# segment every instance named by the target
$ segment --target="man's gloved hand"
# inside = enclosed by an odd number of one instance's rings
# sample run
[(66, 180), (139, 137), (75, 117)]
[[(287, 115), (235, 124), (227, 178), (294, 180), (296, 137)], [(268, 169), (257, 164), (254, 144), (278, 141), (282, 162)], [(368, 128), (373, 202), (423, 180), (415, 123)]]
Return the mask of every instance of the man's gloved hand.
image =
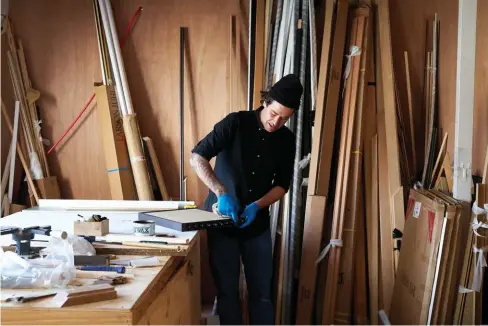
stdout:
[(240, 205), (237, 199), (236, 199), (232, 196), (226, 193), (218, 197), (217, 209), (222, 215), (231, 216), (231, 217), (235, 224), (237, 224), (238, 220), (238, 212), (240, 208)]
[(260, 209), (260, 208), (255, 201), (245, 207), (244, 212), (239, 216), (245, 219), (245, 221), (240, 227), (240, 228), (244, 228), (248, 226), (255, 220), (257, 213)]

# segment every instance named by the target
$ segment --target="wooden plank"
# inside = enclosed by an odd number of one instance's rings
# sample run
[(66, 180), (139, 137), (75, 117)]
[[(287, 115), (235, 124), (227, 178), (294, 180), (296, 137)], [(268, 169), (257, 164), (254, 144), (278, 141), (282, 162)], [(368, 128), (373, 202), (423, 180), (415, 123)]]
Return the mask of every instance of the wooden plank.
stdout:
[[(387, 153), (385, 125), (385, 114), (383, 92), (382, 65), (381, 66), (382, 56), (379, 42), (376, 42), (376, 89), (377, 113), (378, 160), (378, 185), (383, 185), (378, 188), (379, 212), (379, 242), (380, 246), (379, 267), (379, 283), (378, 308), (388, 313), (390, 307), (395, 277), (395, 273), (393, 251), (394, 248), (392, 236), (391, 205), (391, 198), (387, 187), (388, 181), (388, 174)], [(379, 24), (376, 22), (376, 35), (378, 35)]]
[[(334, 214), (332, 222), (332, 226), (331, 239), (343, 240), (343, 233), (345, 222), (345, 209), (348, 198), (349, 186), (349, 180), (354, 179), (349, 177), (353, 148), (354, 126), (356, 122), (356, 115), (361, 116), (362, 105), (360, 107), (358, 115), (356, 111), (360, 68), (363, 52), (350, 57), (351, 70), (346, 82), (344, 100), (343, 104), (344, 112), (342, 119), (341, 138), (339, 156), (339, 165), (336, 183), (336, 191), (334, 201)], [(336, 301), (336, 295), (342, 293), (338, 283), (341, 265), (341, 247), (332, 247), (328, 264), (327, 280), (325, 289), (324, 304), (322, 323), (327, 324), (331, 323), (335, 317)], [(367, 9), (356, 11), (352, 21), (350, 42), (351, 44), (350, 51), (353, 51), (353, 45), (357, 46), (361, 48), (363, 44)], [(358, 190), (353, 186), (353, 194)], [(347, 300), (351, 306), (350, 296)], [(346, 292), (351, 291), (350, 286)], [(351, 318), (351, 316), (346, 316), (346, 318)]]
[(488, 147), (487, 145), (486, 152), (485, 160), (484, 164), (482, 178), (483, 182), (485, 182), (486, 183), (488, 179)]
[[(326, 203), (328, 196), (328, 189), (317, 189), (317, 185), (322, 185), (329, 180), (332, 151), (332, 146), (325, 147), (335, 129), (335, 116), (337, 112), (337, 105), (341, 76), (343, 55), (345, 44), (345, 36), (347, 24), (348, 6), (348, 0), (339, 0), (337, 7), (336, 23), (333, 24), (335, 8), (334, 0), (326, 0), (325, 20), (322, 48), (321, 63), (315, 117), (315, 125), (312, 144), (307, 203), (304, 225), (304, 233), (302, 249), (297, 303), (296, 324), (307, 324), (311, 323), (315, 298), (317, 269), (316, 260), (319, 255), (326, 211)], [(328, 164), (329, 169), (319, 169), (324, 160), (324, 165)], [(335, 26), (333, 41), (331, 43), (332, 26)], [(330, 74), (329, 78), (329, 52), (330, 54)], [(332, 100), (335, 95), (335, 107)], [(326, 128), (333, 128), (332, 132)], [(314, 206), (309, 208), (309, 204)]]
[(379, 39), (381, 55), (381, 74), (383, 93), (383, 102), (385, 114), (386, 142), (387, 149), (388, 181), (390, 198), (392, 198), (392, 202), (391, 211), (394, 228), (402, 232), (405, 218), (403, 196), (394, 195), (401, 192), (399, 158), (399, 154), (397, 133), (396, 112), (393, 67), (391, 49), (390, 23), (389, 12), (389, 5), (387, 0), (378, 0), (378, 19)]
[(430, 82), (429, 86), (427, 110), (428, 118), (428, 124), (426, 127), (427, 136), (426, 141), (426, 154), (424, 160), (424, 166), (422, 176), (422, 184), (425, 189), (429, 187), (432, 172), (431, 168), (434, 153), (433, 153), (436, 143), (436, 131), (438, 128), (438, 124), (436, 119), (437, 115), (437, 84), (438, 38), (439, 32), (438, 27), (439, 23), (437, 13), (435, 15), (432, 35), (433, 41), (430, 69)]
[(476, 187), (476, 199), (478, 207), (484, 207), (484, 206), (487, 201), (488, 185), (486, 184), (477, 184)]
[[(363, 112), (365, 104), (364, 98), (365, 88), (366, 63), (368, 57), (369, 9), (365, 8), (360, 8), (355, 11), (355, 16), (358, 20), (358, 26), (356, 46), (360, 47), (361, 51), (359, 63), (355, 66), (353, 61), (351, 78), (355, 78), (354, 71), (355, 67), (357, 67), (359, 74), (356, 78), (351, 81), (352, 85), (356, 85), (357, 89), (351, 88), (351, 95), (356, 94), (357, 102), (351, 101), (351, 105), (355, 106), (355, 118), (353, 129), (351, 135), (351, 141), (350, 146), (351, 150), (350, 169), (345, 171), (346, 176), (345, 180), (349, 185), (344, 188), (343, 195), (345, 199), (341, 207), (344, 212), (344, 219), (343, 232), (341, 236), (343, 242), (343, 246), (340, 252), (340, 265), (339, 269), (340, 281), (337, 288), (337, 301), (336, 308), (334, 312), (334, 322), (341, 323), (351, 324), (353, 320), (352, 310), (353, 304), (353, 290), (355, 263), (356, 239), (356, 235), (358, 231), (357, 223), (359, 207), (358, 202), (359, 193), (362, 184), (363, 140)], [(345, 215), (347, 206), (347, 216)]]
[(149, 137), (142, 137), (145, 142), (147, 146), (149, 151), (149, 155), (156, 177), (159, 189), (162, 196), (163, 201), (169, 201), (170, 199), (166, 186), (157, 155), (154, 146), (152, 139)]
[[(27, 182), (34, 196), (36, 203), (40, 203), (40, 198), (33, 181), (33, 178), (30, 171), (30, 167), (27, 162), (25, 157), (19, 142), (16, 143), (17, 149), (17, 153), (21, 161), (21, 163), (26, 174)], [(13, 130), (12, 123), (6, 111), (6, 108), (2, 100), (2, 113), (7, 124), (9, 130), (11, 134), (13, 134)]]
[[(368, 261), (369, 293), (370, 321), (372, 325), (378, 325), (379, 295), (379, 253), (380, 249), (379, 244), (379, 230), (378, 185), (378, 136), (375, 134), (371, 141), (371, 150), (370, 159), (365, 161), (365, 170), (367, 174), (366, 178), (370, 180), (368, 189), (365, 190), (366, 200), (367, 218), (366, 229), (367, 235)], [(368, 178), (368, 174), (372, 175)]]
[(443, 300), (439, 313), (440, 317), (439, 324), (454, 324), (454, 310), (455, 300), (459, 291), (458, 287), (461, 274), (462, 253), (462, 249), (466, 239), (467, 234), (469, 230), (469, 224), (470, 210), (469, 205), (457, 202), (451, 197), (446, 195), (441, 192), (437, 192), (437, 195), (444, 198), (445, 200), (449, 200), (458, 207), (457, 209), (454, 223), (452, 240), (453, 244), (451, 249), (452, 259), (450, 266), (446, 267), (447, 273), (447, 283), (445, 284), (446, 300)]
[(330, 172), (336, 126), (337, 108), (339, 101), (341, 81), (342, 79), (342, 66), (346, 37), (348, 9), (348, 1), (338, 0), (337, 15), (335, 24), (334, 37), (331, 59), (331, 65), (327, 85), (327, 94), (325, 108), (325, 118), (324, 118), (321, 141), (318, 153), (320, 159), (318, 163), (317, 173), (319, 177), (315, 184), (316, 184), (315, 194), (328, 196), (329, 185), (330, 181)]
[(414, 126), (413, 109), (412, 98), (411, 87), (410, 72), (408, 56), (408, 52), (404, 50), (405, 68), (406, 75), (407, 95), (408, 104), (409, 118), (410, 131), (411, 139), (411, 148), (413, 159), (413, 174), (416, 178), (417, 161), (416, 156), (415, 130)]
[(450, 157), (449, 152), (446, 152), (445, 157), (443, 163), (443, 167), (446, 179), (448, 186), (449, 192), (452, 193), (453, 187), (453, 174), (451, 165), (451, 161)]
[(440, 253), (440, 266), (438, 274), (437, 281), (433, 290), (431, 301), (433, 300), (430, 322), (429, 324), (437, 325), (441, 324), (440, 320), (443, 316), (440, 314), (442, 305), (448, 300), (447, 294), (449, 296), (447, 282), (448, 284), (448, 269), (452, 270), (456, 266), (452, 266), (452, 260), (454, 255), (451, 254), (454, 244), (453, 239), (453, 233), (456, 221), (456, 206), (446, 201), (446, 205), (449, 205), (446, 214), (446, 218), (447, 222), (444, 234), (444, 239), (442, 249)]
[[(319, 168), (319, 162), (321, 159), (322, 146), (323, 142), (324, 125), (326, 110), (325, 106), (326, 94), (328, 88), (329, 72), (329, 54), (331, 50), (331, 38), (335, 7), (334, 0), (327, 0), (326, 2), (324, 31), (323, 32), (322, 53), (321, 57), (320, 72), (316, 105), (313, 136), (312, 141), (312, 145), (308, 186), (308, 194), (311, 195), (317, 194), (316, 188)], [(343, 21), (343, 27), (347, 22), (347, 13), (346, 16), (346, 21)], [(334, 40), (334, 49), (338, 47)], [(342, 54), (344, 47), (342, 47), (341, 55), (341, 63), (342, 61)], [(345, 26), (343, 30), (345, 36)], [(333, 40), (337, 39), (335, 36)]]
[(265, 38), (265, 27), (266, 5), (266, 0), (256, 0), (256, 7), (255, 48), (254, 47), (255, 54), (254, 77), (253, 87), (254, 87), (253, 95), (254, 97), (253, 101), (254, 107), (260, 106), (261, 91), (264, 90), (265, 66), (265, 51), (266, 47)]
[(378, 115), (378, 165), (379, 175), (378, 179), (379, 189), (380, 239), (379, 237), (380, 244), (381, 278), (380, 276), (381, 292), (381, 296), (382, 304), (378, 307), (388, 313), (391, 303), (393, 292), (393, 288), (395, 281), (395, 270), (394, 266), (392, 228), (389, 196), (387, 187), (383, 186), (387, 183), (387, 176), (388, 168), (386, 160), (386, 136), (384, 122), (384, 111), (380, 111)]
[(371, 323), (368, 317), (368, 313), (367, 272), (367, 260), (366, 262), (367, 252), (366, 232), (365, 223), (365, 207), (364, 203), (363, 192), (359, 192), (359, 197), (357, 213), (357, 219), (356, 236), (357, 236), (355, 248), (355, 256), (354, 271), (355, 275), (354, 282), (354, 293), (353, 297), (354, 301), (353, 318), (353, 324), (360, 325), (370, 325)]
[(434, 167), (432, 171), (431, 179), (429, 183), (431, 188), (433, 187), (437, 178), (440, 174), (441, 172), (441, 168), (440, 164), (444, 161), (445, 154), (447, 150), (447, 142), (448, 136), (447, 132), (446, 132), (443, 139)]
[[(307, 223), (305, 222), (303, 237), (304, 241), (304, 246), (307, 245), (308, 250), (302, 250), (301, 262), (302, 262), (301, 268), (297, 307), (297, 312), (296, 323), (299, 324), (309, 323), (311, 322), (315, 290), (317, 268), (316, 261), (320, 251), (320, 245), (322, 238), (322, 233), (313, 228), (307, 227)], [(324, 219), (324, 214), (326, 207), (327, 198), (324, 196), (307, 196), (307, 200), (305, 212), (305, 221), (319, 221)], [(313, 264), (313, 268), (307, 268), (306, 263), (310, 265)], [(300, 322), (303, 320), (307, 320), (307, 322)]]

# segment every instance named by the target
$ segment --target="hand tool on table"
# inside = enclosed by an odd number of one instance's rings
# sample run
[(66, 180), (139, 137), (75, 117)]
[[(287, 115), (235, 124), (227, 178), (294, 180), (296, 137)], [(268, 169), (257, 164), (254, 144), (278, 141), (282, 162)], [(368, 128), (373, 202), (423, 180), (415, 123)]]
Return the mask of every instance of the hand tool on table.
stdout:
[(126, 271), (124, 266), (111, 266), (99, 265), (97, 266), (85, 266), (75, 267), (79, 270), (86, 271), (96, 271), (115, 272), (121, 274), (125, 273), (125, 271)]
[(44, 298), (55, 296), (57, 293), (58, 292), (54, 292), (52, 293), (42, 294), (36, 295), (32, 295), (18, 296), (10, 297), (4, 300), (6, 302), (11, 302), (24, 303), (33, 301)]
[(102, 284), (119, 285), (128, 283), (128, 278), (123, 276), (103, 276), (99, 278), (92, 283), (94, 285), (98, 284)]
[(12, 238), (16, 243), (16, 253), (20, 256), (24, 258), (32, 258), (36, 256), (36, 253), (32, 252), (31, 247), (31, 240), (33, 240), (36, 234), (43, 235), (50, 235), (52, 229), (50, 225), (46, 226), (34, 226), (22, 228), (14, 227), (1, 227), (0, 235), (12, 234)]

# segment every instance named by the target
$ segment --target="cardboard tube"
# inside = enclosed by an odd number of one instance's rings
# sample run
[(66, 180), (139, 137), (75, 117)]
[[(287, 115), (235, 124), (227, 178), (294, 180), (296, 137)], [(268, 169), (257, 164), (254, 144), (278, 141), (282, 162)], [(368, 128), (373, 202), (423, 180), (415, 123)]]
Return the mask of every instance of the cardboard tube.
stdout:
[(140, 200), (153, 200), (153, 196), (146, 160), (143, 151), (140, 132), (136, 116), (136, 114), (131, 114), (127, 115), (123, 115), (123, 125), (126, 138), (129, 155), (139, 201)]

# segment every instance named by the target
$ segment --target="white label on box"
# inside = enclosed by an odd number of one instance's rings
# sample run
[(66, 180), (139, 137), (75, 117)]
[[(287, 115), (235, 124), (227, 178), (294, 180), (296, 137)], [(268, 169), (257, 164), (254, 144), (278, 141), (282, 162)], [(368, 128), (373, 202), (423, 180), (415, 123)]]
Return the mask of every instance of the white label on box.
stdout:
[(413, 211), (413, 217), (418, 218), (420, 216), (421, 208), (421, 202), (415, 202), (414, 208)]

